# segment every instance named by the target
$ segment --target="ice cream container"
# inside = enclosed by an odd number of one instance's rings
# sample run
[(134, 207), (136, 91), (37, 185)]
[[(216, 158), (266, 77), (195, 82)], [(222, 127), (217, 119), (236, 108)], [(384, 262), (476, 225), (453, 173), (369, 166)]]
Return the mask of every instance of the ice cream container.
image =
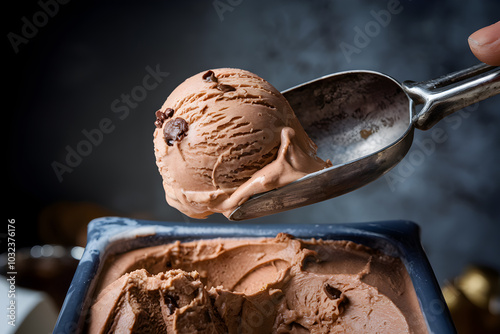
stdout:
[(283, 232), (302, 239), (347, 240), (378, 250), (390, 256), (397, 257), (404, 263), (412, 282), (429, 333), (457, 333), (435, 276), (420, 241), (420, 229), (417, 224), (407, 221), (391, 221), (360, 223), (332, 224), (294, 224), (204, 223), (164, 222), (140, 220), (118, 217), (104, 217), (90, 221), (86, 248), (78, 266), (62, 307), (53, 333), (82, 333), (87, 319), (88, 313), (103, 264), (109, 256), (140, 248), (170, 243), (178, 240), (182, 242), (219, 238), (250, 238), (273, 237)]

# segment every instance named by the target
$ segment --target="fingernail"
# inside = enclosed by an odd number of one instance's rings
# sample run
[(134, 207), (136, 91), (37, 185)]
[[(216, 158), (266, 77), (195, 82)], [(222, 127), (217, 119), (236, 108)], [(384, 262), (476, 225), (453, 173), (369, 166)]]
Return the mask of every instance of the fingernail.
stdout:
[(468, 39), (471, 44), (475, 46), (481, 46), (492, 43), (497, 41), (500, 37), (498, 33), (500, 26), (500, 20), (499, 22), (483, 28), (471, 34)]
[(475, 46), (480, 46), (481, 44), (476, 40), (471, 37), (469, 37), (468, 40), (469, 44)]

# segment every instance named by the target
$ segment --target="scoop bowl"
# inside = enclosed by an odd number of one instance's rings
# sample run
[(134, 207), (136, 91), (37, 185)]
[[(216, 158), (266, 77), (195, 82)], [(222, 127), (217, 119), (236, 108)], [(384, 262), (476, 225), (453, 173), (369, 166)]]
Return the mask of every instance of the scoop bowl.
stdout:
[[(309, 136), (318, 145), (318, 156), (332, 161), (333, 166), (305, 176), (285, 186), (263, 193), (254, 195), (232, 212), (228, 219), (236, 221), (260, 217), (312, 204), (342, 195), (359, 188), (379, 178), (400, 162), (411, 147), (415, 128), (422, 130), (430, 129), (440, 120), (458, 110), (500, 93), (500, 68), (481, 63), (472, 67), (431, 80), (420, 82), (407, 81), (400, 83), (390, 76), (374, 71), (347, 71), (325, 76), (289, 89), (283, 92)], [(416, 106), (422, 104), (422, 108), (417, 113)]]

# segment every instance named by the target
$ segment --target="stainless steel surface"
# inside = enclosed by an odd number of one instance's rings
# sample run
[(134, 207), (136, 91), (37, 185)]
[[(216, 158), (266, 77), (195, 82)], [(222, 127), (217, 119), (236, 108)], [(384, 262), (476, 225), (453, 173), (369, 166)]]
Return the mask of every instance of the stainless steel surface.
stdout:
[[(481, 64), (432, 80), (417, 83), (406, 80), (402, 85), (389, 76), (374, 71), (347, 71), (323, 77), (282, 92), (288, 100), (311, 139), (318, 145), (318, 156), (332, 161), (332, 167), (308, 175), (286, 186), (264, 193), (253, 196), (234, 211), (229, 218), (236, 221), (255, 218), (296, 208), (332, 198), (359, 188), (377, 179), (401, 161), (410, 148), (413, 140), (414, 128), (425, 130), (429, 129), (441, 119), (460, 109), (500, 93), (500, 68)], [(424, 104), (420, 112), (415, 112), (415, 105)]]
[(500, 90), (500, 68), (481, 63), (475, 66), (431, 80), (418, 83), (407, 81), (403, 82), (403, 86), (413, 101), (418, 104), (425, 104), (420, 112), (415, 115), (413, 122), (416, 128), (423, 130), (429, 129), (442, 119), (456, 111), (480, 101), (498, 94)]

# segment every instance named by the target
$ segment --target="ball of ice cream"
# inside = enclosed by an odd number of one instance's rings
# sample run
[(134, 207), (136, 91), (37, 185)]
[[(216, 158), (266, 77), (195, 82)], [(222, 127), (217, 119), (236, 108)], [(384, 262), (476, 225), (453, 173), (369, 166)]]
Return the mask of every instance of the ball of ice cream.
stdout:
[(306, 175), (332, 165), (316, 156), (316, 147), (302, 127), (284, 96), (268, 82), (255, 74), (240, 69), (222, 68), (201, 72), (187, 79), (172, 92), (156, 115), (154, 138), (156, 162), (162, 177), (168, 203), (190, 217), (203, 218), (213, 213), (221, 213), (227, 216), (250, 196), (283, 186)]

